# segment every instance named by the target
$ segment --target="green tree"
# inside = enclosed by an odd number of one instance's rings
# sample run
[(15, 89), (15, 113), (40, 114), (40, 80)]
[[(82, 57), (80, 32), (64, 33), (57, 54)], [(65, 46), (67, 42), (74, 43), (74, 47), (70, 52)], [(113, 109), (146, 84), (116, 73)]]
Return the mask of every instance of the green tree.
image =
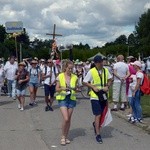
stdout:
[(6, 33), (5, 28), (3, 25), (0, 25), (0, 43), (3, 43), (6, 37)]

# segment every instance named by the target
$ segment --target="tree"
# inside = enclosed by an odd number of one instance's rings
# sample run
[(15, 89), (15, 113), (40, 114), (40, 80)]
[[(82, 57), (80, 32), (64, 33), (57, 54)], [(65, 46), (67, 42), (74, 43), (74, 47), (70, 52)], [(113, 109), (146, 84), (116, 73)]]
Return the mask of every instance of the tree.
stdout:
[(138, 39), (140, 39), (141, 44), (146, 44), (150, 42), (150, 9), (148, 9), (146, 13), (145, 11), (144, 15), (143, 13), (139, 19), (139, 21), (135, 27), (136, 32), (134, 33), (136, 34)]
[(117, 38), (116, 39), (114, 42), (116, 44), (126, 44), (127, 43), (127, 39), (126, 35), (121, 35)]
[(0, 25), (0, 43), (3, 43), (6, 37), (6, 33), (5, 28), (3, 25)]

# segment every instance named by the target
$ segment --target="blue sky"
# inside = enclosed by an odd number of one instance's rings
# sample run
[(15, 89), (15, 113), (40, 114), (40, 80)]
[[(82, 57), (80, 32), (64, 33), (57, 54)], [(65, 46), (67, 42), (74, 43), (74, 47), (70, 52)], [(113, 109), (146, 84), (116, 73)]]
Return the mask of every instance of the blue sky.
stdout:
[(11, 21), (22, 21), (31, 39), (37, 38), (44, 39), (48, 39), (52, 37), (47, 36), (46, 33), (51, 33), (53, 29), (53, 24), (57, 24), (56, 32), (60, 33), (64, 36), (56, 38), (58, 44), (77, 44), (81, 42), (84, 44), (88, 43), (91, 47), (96, 46), (103, 46), (107, 42), (113, 41), (122, 34), (129, 35), (134, 29), (135, 23), (137, 23), (141, 14), (145, 12), (150, 6), (150, 0), (62, 0), (26, 0), (22, 1), (18, 0), (10, 0), (0, 0), (0, 24), (5, 25), (6, 22)]

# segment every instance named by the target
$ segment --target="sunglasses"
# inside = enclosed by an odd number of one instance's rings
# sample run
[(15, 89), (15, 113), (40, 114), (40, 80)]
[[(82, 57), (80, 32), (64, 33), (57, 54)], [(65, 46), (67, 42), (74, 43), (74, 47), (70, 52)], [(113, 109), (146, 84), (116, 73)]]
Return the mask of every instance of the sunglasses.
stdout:
[(51, 63), (53, 62), (49, 62), (47, 63)]

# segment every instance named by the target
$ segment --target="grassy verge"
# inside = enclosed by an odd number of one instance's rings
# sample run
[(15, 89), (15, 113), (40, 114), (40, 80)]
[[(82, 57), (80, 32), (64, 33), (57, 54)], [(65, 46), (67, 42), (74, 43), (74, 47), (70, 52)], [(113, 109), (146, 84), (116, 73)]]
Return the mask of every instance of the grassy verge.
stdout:
[(150, 96), (146, 95), (145, 95), (141, 97), (141, 102), (143, 114), (143, 117), (150, 117)]
[[(141, 101), (142, 109), (143, 117), (150, 117), (150, 95), (145, 95), (141, 97)], [(112, 89), (111, 87), (109, 94), (109, 102), (112, 102)]]

